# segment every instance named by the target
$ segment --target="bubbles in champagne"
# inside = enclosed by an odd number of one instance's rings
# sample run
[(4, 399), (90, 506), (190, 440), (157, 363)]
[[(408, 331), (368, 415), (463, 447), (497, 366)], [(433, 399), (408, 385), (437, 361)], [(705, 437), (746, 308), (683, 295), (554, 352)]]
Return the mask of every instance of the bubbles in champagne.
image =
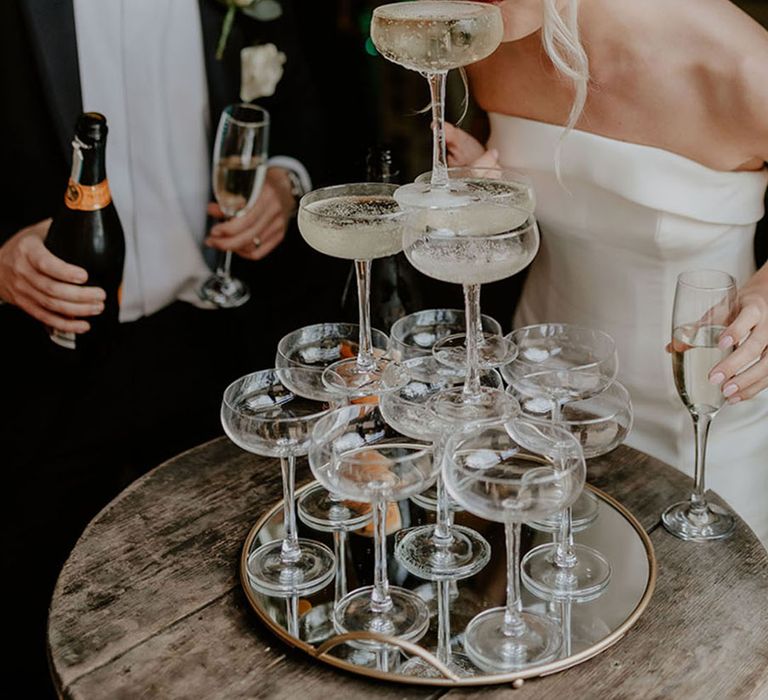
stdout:
[(497, 7), (471, 2), (429, 0), (391, 4), (378, 7), (374, 10), (371, 28), (371, 37), (377, 49), (389, 60), (412, 70), (424, 72), (442, 72), (479, 61), (492, 53), (502, 41), (503, 27), (501, 13)]
[(298, 220), (300, 232), (307, 243), (321, 253), (345, 259), (372, 259), (395, 254), (402, 249), (402, 238), (399, 206), (392, 197), (379, 195), (342, 195), (308, 203), (300, 209)]

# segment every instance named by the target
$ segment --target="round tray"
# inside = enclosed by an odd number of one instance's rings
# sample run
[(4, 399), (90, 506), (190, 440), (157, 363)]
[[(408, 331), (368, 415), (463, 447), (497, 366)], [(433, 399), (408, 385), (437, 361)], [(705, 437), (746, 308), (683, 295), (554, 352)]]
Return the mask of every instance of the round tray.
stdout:
[[(307, 613), (327, 610), (334, 598), (333, 583), (310, 595), (282, 598), (267, 596), (255, 590), (249, 582), (246, 566), (249, 554), (260, 545), (283, 536), (283, 501), (274, 505), (251, 529), (244, 543), (240, 563), (240, 578), (249, 603), (260, 618), (281, 640), (320, 661), (360, 675), (402, 683), (448, 687), (511, 683), (560, 671), (586, 661), (618, 642), (645, 610), (655, 587), (657, 566), (651, 542), (639, 522), (620, 504), (602, 491), (587, 486), (599, 499), (599, 516), (591, 527), (575, 535), (576, 541), (593, 546), (603, 553), (611, 564), (613, 572), (610, 584), (601, 596), (589, 602), (548, 603), (523, 590), (523, 608), (557, 616), (563, 629), (570, 629), (570, 638), (556, 661), (509, 673), (491, 675), (478, 671), (478, 675), (461, 678), (449, 672), (427, 648), (436, 646), (437, 627), (435, 585), (407, 573), (392, 555), (395, 530), (434, 521), (434, 514), (409, 501), (391, 505), (388, 544), (390, 582), (419, 592), (434, 612), (427, 635), (417, 645), (370, 633), (354, 633), (307, 639), (305, 621), (313, 619)], [(504, 604), (506, 588), (506, 556), (503, 524), (489, 522), (459, 511), (455, 521), (480, 531), (492, 546), (491, 560), (479, 574), (458, 582), (458, 594), (451, 603), (452, 648), (460, 647), (463, 629), (473, 616), (484, 609)], [(349, 590), (373, 583), (373, 541), (368, 527), (349, 534), (347, 546), (347, 577)], [(443, 677), (429, 678), (402, 675), (397, 671), (398, 661), (406, 656), (418, 656), (441, 672)], [(386, 641), (394, 651), (387, 654), (365, 651), (347, 645), (359, 638)], [(523, 527), (522, 552), (551, 540), (552, 535)], [(331, 534), (314, 531), (299, 522), (299, 535), (333, 546)], [(299, 637), (290, 634), (288, 621), (299, 621)], [(298, 490), (297, 495), (311, 486), (313, 482)]]

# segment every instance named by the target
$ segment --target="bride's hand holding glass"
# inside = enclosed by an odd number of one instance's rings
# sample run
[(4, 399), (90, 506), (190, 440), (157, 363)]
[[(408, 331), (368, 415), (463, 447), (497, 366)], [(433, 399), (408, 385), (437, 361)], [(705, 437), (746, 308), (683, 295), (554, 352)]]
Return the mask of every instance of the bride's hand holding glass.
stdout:
[(727, 350), (746, 338), (733, 352), (712, 368), (709, 374), (709, 381), (715, 385), (719, 385), (729, 404), (734, 404), (752, 398), (768, 387), (768, 295), (768, 268), (764, 267), (754, 275), (748, 283), (739, 291), (736, 316), (720, 335), (718, 346), (723, 350)]

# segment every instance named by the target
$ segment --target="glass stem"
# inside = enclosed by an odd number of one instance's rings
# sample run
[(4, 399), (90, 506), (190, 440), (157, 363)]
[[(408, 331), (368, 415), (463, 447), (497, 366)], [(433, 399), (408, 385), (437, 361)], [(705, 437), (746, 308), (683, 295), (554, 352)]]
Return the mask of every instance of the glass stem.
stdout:
[(438, 474), (436, 483), (437, 489), (437, 506), (435, 527), (433, 533), (433, 542), (438, 547), (448, 547), (453, 539), (451, 529), (453, 519), (449, 497), (441, 474)]
[(433, 151), (433, 162), (431, 180), (432, 188), (447, 188), (448, 182), (445, 131), (444, 127), (445, 123), (444, 111), (445, 101), (446, 71), (426, 74), (429, 85), (432, 113)]
[(562, 642), (562, 647), (561, 656), (568, 658), (572, 652), (571, 616), (572, 606), (572, 601), (568, 599), (560, 602), (560, 615)]
[(231, 279), (231, 271), (232, 251), (226, 251), (223, 256), (220, 256), (220, 262), (217, 268), (217, 276), (225, 280)]
[(355, 268), (357, 280), (359, 313), (359, 343), (357, 359), (357, 367), (364, 371), (373, 370), (374, 364), (370, 318), (370, 292), (371, 260), (355, 260)]
[(339, 600), (345, 596), (347, 592), (346, 567), (346, 554), (347, 532), (344, 530), (333, 530), (334, 552), (336, 560), (336, 568), (334, 598), (334, 605), (338, 604)]
[(295, 638), (299, 638), (298, 617), (298, 596), (293, 595), (286, 598), (286, 611), (287, 625), (289, 634)]
[(438, 635), (437, 658), (446, 665), (450, 665), (452, 656), (451, 647), (450, 618), (450, 582), (447, 580), (437, 580), (438, 598)]
[[(572, 506), (560, 512), (560, 526), (557, 535), (557, 544), (554, 555), (553, 560), (556, 567), (562, 569), (568, 569), (574, 567), (578, 560), (573, 550), (574, 543), (572, 525)], [(553, 422), (558, 422), (561, 410), (561, 403), (555, 400), (552, 412), (553, 418)], [(564, 468), (562, 455), (556, 453), (554, 457), (555, 463), (557, 468), (562, 470)]]
[(389, 611), (393, 604), (389, 592), (387, 568), (386, 543), (386, 526), (387, 502), (383, 500), (378, 500), (374, 503), (373, 514), (375, 558), (375, 573), (373, 590), (371, 596), (371, 610), (375, 613), (383, 613)]
[(705, 469), (707, 441), (712, 417), (706, 414), (700, 414), (692, 413), (695, 438), (695, 471), (694, 490), (690, 499), (690, 511), (693, 516), (703, 516), (708, 510), (708, 505), (705, 496)]
[(478, 351), (476, 327), (480, 322), (480, 294), (481, 286), (477, 284), (463, 284), (465, 302), (466, 324), (466, 359), (467, 363), (466, 376), (463, 392), (465, 396), (472, 397), (479, 396), (481, 387), (478, 363)]
[(291, 455), (287, 457), (281, 457), (281, 464), (284, 504), (284, 519), (285, 535), (282, 542), (281, 555), (282, 562), (286, 564), (296, 563), (300, 556), (300, 551), (297, 533), (296, 515), (294, 499), (295, 485), (295, 457)]
[(521, 523), (508, 521), (505, 525), (505, 529), (507, 553), (507, 600), (502, 631), (506, 637), (517, 637), (523, 634), (527, 628), (520, 614), (522, 610), (522, 605), (519, 574), (520, 566), (520, 545)]

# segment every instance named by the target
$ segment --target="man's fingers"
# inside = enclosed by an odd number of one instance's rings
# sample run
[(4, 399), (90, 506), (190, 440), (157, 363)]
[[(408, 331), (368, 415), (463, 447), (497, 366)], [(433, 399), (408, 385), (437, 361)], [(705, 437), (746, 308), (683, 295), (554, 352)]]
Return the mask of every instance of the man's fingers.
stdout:
[(260, 245), (259, 247), (269, 243), (275, 232), (281, 228), (285, 228), (285, 222), (281, 212), (277, 211), (270, 221), (261, 222), (261, 225), (250, 227), (240, 234), (226, 238), (209, 239), (209, 245), (220, 250), (240, 251), (249, 247), (254, 247), (254, 241), (258, 238)]
[(209, 202), (207, 206), (207, 213), (210, 217), (220, 219), (226, 218), (218, 203), (214, 202)]
[(84, 284), (88, 278), (88, 274), (86, 270), (78, 266), (65, 262), (48, 251), (41, 240), (30, 236), (25, 244), (30, 246), (28, 253), (28, 261), (37, 272), (60, 281), (75, 284)]
[(76, 318), (86, 316), (93, 316), (102, 313), (104, 309), (104, 304), (100, 301), (88, 302), (84, 303), (78, 302), (71, 302), (55, 296), (49, 296), (36, 289), (27, 282), (23, 282), (20, 286), (20, 294), (31, 299), (39, 306), (55, 314), (70, 318)]
[(31, 297), (21, 295), (18, 300), (19, 306), (30, 315), (44, 324), (55, 329), (65, 332), (71, 332), (79, 334), (84, 333), (90, 330), (90, 326), (86, 321), (64, 317), (47, 310), (35, 302)]
[(43, 295), (64, 301), (79, 304), (98, 304), (104, 302), (106, 298), (106, 292), (100, 287), (85, 286), (56, 281), (37, 272), (31, 266), (25, 275), (26, 281)]
[(259, 202), (251, 209), (242, 215), (216, 225), (211, 228), (209, 239), (222, 239), (239, 235), (249, 230), (262, 227), (278, 213), (281, 212), (281, 208), (275, 196), (268, 196), (260, 204)]

